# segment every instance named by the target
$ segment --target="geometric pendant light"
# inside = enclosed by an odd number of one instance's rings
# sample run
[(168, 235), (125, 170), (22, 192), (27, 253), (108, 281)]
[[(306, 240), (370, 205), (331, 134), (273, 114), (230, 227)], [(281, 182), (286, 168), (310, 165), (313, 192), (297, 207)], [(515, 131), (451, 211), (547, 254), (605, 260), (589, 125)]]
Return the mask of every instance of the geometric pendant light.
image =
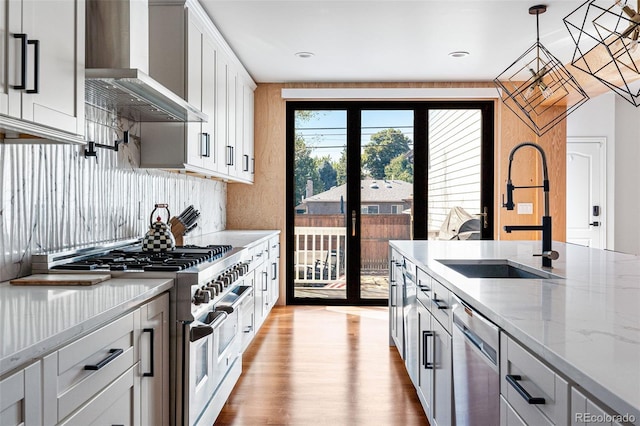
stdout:
[(539, 5), (529, 8), (529, 14), (536, 15), (536, 27), (537, 33), (536, 42), (510, 66), (494, 80), (504, 104), (512, 111), (530, 128), (540, 137), (590, 98), (575, 79), (558, 59), (551, 54), (539, 41), (539, 15), (547, 10), (545, 5)]
[(572, 65), (595, 78), (636, 107), (640, 106), (640, 13), (640, 0), (634, 7), (628, 4), (623, 0), (591, 0), (586, 2), (564, 18), (565, 24), (571, 35), (576, 46), (572, 60)]

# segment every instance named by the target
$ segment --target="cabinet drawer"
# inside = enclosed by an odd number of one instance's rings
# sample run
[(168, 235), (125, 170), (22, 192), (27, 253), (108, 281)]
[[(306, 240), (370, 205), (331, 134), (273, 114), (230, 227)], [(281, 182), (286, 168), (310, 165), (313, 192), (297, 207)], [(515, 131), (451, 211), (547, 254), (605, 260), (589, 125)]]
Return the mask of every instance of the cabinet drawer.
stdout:
[(7, 377), (0, 380), (0, 425), (6, 426), (15, 425), (43, 424), (42, 410), (41, 363), (37, 362)]
[(617, 421), (618, 419), (622, 421), (624, 416), (618, 415), (610, 410), (602, 406), (597, 402), (586, 396), (576, 388), (571, 387), (571, 403), (570, 422), (571, 426), (579, 426), (588, 424), (593, 425), (619, 426), (621, 423)]
[(536, 425), (563, 425), (568, 423), (568, 415), (569, 387), (567, 382), (523, 347), (505, 334), (501, 332), (501, 365), (500, 369), (501, 381), (501, 394), (515, 411), (527, 424)]
[(60, 421), (66, 417), (92, 397), (102, 390), (136, 363), (137, 359), (134, 348), (135, 337), (134, 332), (135, 318), (134, 313), (130, 313), (64, 347), (56, 352), (44, 358), (45, 414)]
[(279, 236), (275, 236), (270, 238), (268, 244), (269, 255), (269, 259), (275, 259), (280, 257), (280, 249)]
[(432, 278), (424, 271), (417, 267), (417, 281), (416, 285), (418, 286), (417, 297), (427, 309), (431, 310), (432, 288)]
[(260, 265), (266, 261), (269, 256), (269, 242), (265, 241), (257, 244), (251, 248), (251, 252), (253, 261), (252, 263), (252, 267), (256, 267)]
[(431, 280), (432, 288), (432, 294), (431, 307), (430, 309), (433, 315), (447, 331), (451, 334), (452, 319), (451, 315), (452, 299), (450, 291), (435, 279)]
[(500, 395), (500, 426), (527, 426), (526, 424), (503, 397)]
[(85, 405), (71, 416), (60, 423), (61, 426), (84, 425), (94, 424), (99, 425), (133, 425), (138, 423), (137, 416), (137, 412), (139, 405), (139, 394), (135, 377), (135, 370), (136, 366), (129, 369), (100, 392)]

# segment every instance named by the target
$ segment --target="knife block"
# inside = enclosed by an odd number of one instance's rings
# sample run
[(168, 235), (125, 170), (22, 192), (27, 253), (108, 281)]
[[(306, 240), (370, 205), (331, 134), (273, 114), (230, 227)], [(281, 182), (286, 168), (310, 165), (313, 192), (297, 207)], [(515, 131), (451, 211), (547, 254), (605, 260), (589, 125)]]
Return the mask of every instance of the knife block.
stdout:
[(183, 246), (183, 236), (186, 230), (185, 226), (174, 216), (169, 221), (171, 227), (171, 231), (174, 236), (176, 242), (176, 246)]

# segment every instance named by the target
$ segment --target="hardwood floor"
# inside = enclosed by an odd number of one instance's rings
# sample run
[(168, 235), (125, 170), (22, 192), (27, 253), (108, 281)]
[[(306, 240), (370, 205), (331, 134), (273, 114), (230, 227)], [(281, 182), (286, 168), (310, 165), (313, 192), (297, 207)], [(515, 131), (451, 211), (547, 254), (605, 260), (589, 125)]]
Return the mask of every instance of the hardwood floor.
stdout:
[(276, 306), (243, 357), (243, 374), (214, 425), (333, 425), (377, 425), (429, 425), (396, 348), (388, 346), (388, 308), (301, 306)]

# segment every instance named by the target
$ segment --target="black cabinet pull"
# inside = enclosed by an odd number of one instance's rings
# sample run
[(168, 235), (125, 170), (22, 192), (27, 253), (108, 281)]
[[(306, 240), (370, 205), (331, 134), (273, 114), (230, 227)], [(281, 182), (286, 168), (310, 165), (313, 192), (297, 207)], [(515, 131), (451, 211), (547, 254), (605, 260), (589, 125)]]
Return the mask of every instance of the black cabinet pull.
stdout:
[(123, 353), (123, 349), (110, 349), (109, 351), (110, 355), (106, 357), (106, 358), (94, 365), (86, 365), (84, 366), (84, 370), (98, 370), (104, 367)]
[(255, 174), (255, 158), (252, 158), (251, 161), (252, 161), (251, 174)]
[(40, 57), (39, 40), (29, 40), (27, 43), (34, 46), (34, 89), (27, 89), (25, 93), (34, 94), (39, 93), (39, 69)]
[(202, 133), (201, 136), (201, 156), (204, 157), (210, 157), (210, 134), (208, 133)]
[(21, 33), (13, 34), (13, 38), (21, 40), (21, 69), (20, 73), (21, 79), (21, 83), (18, 85), (13, 85), (13, 89), (21, 90), (26, 89), (26, 76), (27, 70), (26, 72), (27, 64), (27, 34)]
[(277, 271), (277, 265), (274, 261), (272, 264), (273, 269), (272, 280), (273, 281), (277, 280), (276, 279)]
[(437, 299), (434, 297), (432, 300), (435, 305), (436, 305), (437, 309), (443, 310), (449, 308), (447, 304), (445, 304), (443, 300)]
[(150, 333), (149, 357), (150, 361), (150, 370), (149, 372), (145, 372), (143, 373), (143, 377), (154, 377), (154, 370), (155, 372), (154, 363), (154, 340), (155, 342), (154, 333), (154, 329), (152, 328), (144, 328), (143, 331), (145, 333)]
[(245, 154), (244, 156), (243, 154), (243, 170), (244, 172), (248, 172), (249, 170), (249, 156)]
[(505, 377), (507, 381), (523, 398), (529, 404), (537, 404), (535, 405), (545, 404), (545, 398), (539, 397), (532, 397), (522, 386), (518, 381), (523, 378), (519, 375), (506, 375)]
[(226, 150), (227, 154), (226, 165), (229, 166), (233, 165), (232, 156), (232, 146), (228, 145), (227, 144)]
[(434, 367), (434, 363), (430, 362), (428, 362), (428, 351), (427, 338), (429, 337), (433, 337), (435, 332), (431, 331), (423, 331), (423, 361), (422, 363), (425, 369), (433, 369)]

